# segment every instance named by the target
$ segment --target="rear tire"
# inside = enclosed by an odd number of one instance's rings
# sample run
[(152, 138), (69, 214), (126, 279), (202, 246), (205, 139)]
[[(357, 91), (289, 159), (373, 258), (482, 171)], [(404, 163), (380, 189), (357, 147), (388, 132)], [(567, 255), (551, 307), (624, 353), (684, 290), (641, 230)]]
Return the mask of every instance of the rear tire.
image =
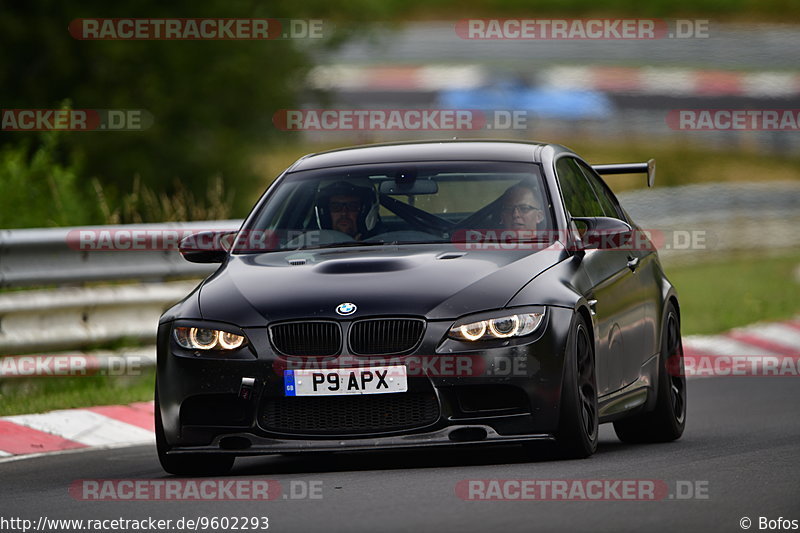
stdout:
[(581, 314), (576, 314), (567, 342), (564, 365), (564, 376), (561, 395), (559, 425), (556, 437), (556, 454), (564, 458), (586, 458), (595, 453), (597, 448), (599, 420), (594, 352), (594, 343), (585, 320)]
[(648, 443), (673, 441), (681, 437), (685, 428), (686, 418), (686, 381), (683, 360), (683, 352), (678, 315), (674, 305), (670, 302), (667, 309), (662, 335), (661, 353), (659, 359), (659, 369), (656, 406), (652, 411), (614, 422), (614, 428), (619, 440), (628, 443)]
[(155, 425), (156, 445), (159, 461), (163, 469), (170, 474), (185, 476), (220, 475), (226, 474), (231, 470), (236, 457), (229, 455), (191, 454), (171, 455), (167, 454), (169, 447), (166, 441), (157, 391), (155, 397)]

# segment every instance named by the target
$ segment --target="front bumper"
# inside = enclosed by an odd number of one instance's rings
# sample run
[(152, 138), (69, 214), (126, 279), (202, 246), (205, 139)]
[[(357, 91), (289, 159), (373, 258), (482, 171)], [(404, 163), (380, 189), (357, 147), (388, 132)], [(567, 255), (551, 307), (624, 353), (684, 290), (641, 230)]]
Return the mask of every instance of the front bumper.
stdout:
[[(263, 415), (266, 402), (284, 400), (283, 373), (287, 361), (271, 350), (265, 328), (246, 329), (255, 355), (247, 358), (221, 359), (188, 356), (176, 349), (171, 337), (171, 322), (159, 327), (157, 387), (165, 440), (171, 453), (219, 453), (241, 455), (280, 453), (388, 449), (467, 444), (496, 444), (551, 440), (557, 427), (565, 344), (572, 315), (572, 309), (550, 307), (541, 328), (524, 342), (498, 343), (488, 349), (468, 350), (443, 340), (451, 322), (429, 323), (422, 344), (405, 358), (432, 357), (467, 357), (482, 370), (470, 375), (450, 375), (425, 371), (409, 379), (409, 390), (433, 393), (439, 408), (436, 417), (414, 427), (335, 433), (309, 430), (289, 431), (266, 427)], [(325, 360), (328, 366), (352, 366), (354, 356), (347, 354)], [(256, 385), (244, 399), (241, 394), (243, 378), (252, 378)], [(374, 358), (362, 357), (362, 363), (367, 367)]]

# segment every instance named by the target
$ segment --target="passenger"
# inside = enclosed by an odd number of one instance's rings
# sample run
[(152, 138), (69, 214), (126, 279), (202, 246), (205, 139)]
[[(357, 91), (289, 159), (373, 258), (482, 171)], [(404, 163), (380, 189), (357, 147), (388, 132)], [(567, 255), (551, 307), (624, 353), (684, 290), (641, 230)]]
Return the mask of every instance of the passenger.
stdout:
[(502, 197), (501, 214), (501, 224), (504, 229), (519, 230), (538, 230), (544, 220), (544, 212), (541, 207), (541, 203), (533, 189), (527, 185), (517, 184), (506, 190)]

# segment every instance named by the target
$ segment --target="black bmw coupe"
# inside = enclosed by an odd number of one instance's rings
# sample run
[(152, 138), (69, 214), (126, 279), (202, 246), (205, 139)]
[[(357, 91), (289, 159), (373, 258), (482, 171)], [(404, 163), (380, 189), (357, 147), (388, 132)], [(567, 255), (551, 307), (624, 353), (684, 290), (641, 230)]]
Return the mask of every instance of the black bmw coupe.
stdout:
[(664, 273), (649, 234), (630, 219), (600, 175), (643, 172), (652, 186), (654, 162), (591, 166), (564, 146), (543, 143), (458, 140), (374, 145), (303, 156), (273, 182), (236, 234), (202, 233), (185, 238), (179, 249), (188, 261), (220, 263), (219, 269), (162, 316), (159, 324), (156, 399), (156, 433), (159, 458), (165, 471), (180, 475), (225, 473), (239, 455), (306, 453), (436, 446), (519, 443), (533, 450), (549, 445), (565, 457), (588, 457), (596, 451), (599, 423), (612, 422), (619, 438), (630, 443), (679, 439), (685, 427), (686, 400), (678, 298)]

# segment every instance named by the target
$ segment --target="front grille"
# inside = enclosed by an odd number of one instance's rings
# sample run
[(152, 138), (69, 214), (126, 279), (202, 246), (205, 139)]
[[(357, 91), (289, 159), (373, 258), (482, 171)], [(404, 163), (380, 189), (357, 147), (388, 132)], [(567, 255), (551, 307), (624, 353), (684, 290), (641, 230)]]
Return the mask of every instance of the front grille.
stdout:
[(266, 402), (261, 414), (261, 423), (265, 429), (281, 433), (313, 435), (348, 434), (362, 434), (411, 429), (430, 425), (439, 419), (439, 405), (435, 394), (431, 391), (413, 393), (409, 392), (374, 395), (333, 396), (323, 397), (290, 397), (271, 399)]
[(349, 338), (350, 350), (356, 355), (387, 355), (404, 353), (413, 349), (420, 341), (423, 333), (425, 322), (419, 319), (369, 319), (355, 322), (350, 329)]
[(337, 323), (317, 321), (319, 322), (296, 322), (274, 325), (270, 327), (271, 339), (274, 348), (283, 355), (298, 356), (328, 356), (337, 354), (341, 347), (341, 331)]

